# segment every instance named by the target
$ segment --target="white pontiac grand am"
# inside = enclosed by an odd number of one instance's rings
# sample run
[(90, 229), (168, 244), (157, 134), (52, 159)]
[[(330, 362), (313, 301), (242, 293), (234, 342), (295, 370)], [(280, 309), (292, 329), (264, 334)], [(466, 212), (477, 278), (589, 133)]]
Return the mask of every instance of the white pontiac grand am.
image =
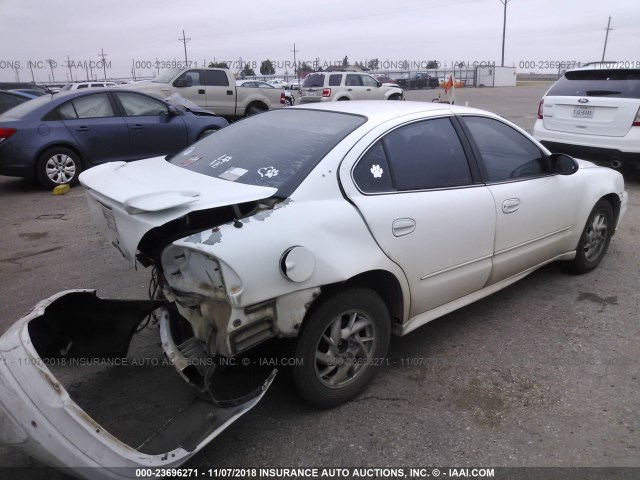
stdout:
[[(525, 132), (497, 115), (469, 108), (429, 103), (364, 101), (327, 103), (268, 112), (242, 120), (196, 143), (173, 157), (103, 164), (81, 174), (93, 215), (109, 241), (128, 262), (153, 268), (158, 295), (147, 301), (103, 300), (89, 290), (63, 292), (44, 301), (11, 328), (0, 341), (0, 441), (22, 448), (46, 463), (74, 468), (103, 465), (104, 478), (127, 478), (134, 470), (108, 468), (177, 467), (257, 402), (273, 379), (273, 373), (259, 390), (234, 402), (220, 402), (210, 390), (214, 366), (193, 359), (237, 356), (274, 337), (296, 337), (296, 354), (302, 361), (292, 369), (301, 397), (317, 407), (332, 407), (356, 397), (371, 380), (386, 353), (391, 334), (403, 335), (434, 319), (506, 287), (549, 262), (563, 260), (578, 274), (598, 266), (626, 209), (627, 197), (620, 173), (547, 150)], [(142, 319), (153, 310), (159, 319), (163, 349), (184, 378), (209, 397), (167, 423), (153, 438), (136, 450), (121, 443), (93, 423), (40, 361), (18, 362), (19, 358), (117, 358), (125, 355), (132, 336)]]

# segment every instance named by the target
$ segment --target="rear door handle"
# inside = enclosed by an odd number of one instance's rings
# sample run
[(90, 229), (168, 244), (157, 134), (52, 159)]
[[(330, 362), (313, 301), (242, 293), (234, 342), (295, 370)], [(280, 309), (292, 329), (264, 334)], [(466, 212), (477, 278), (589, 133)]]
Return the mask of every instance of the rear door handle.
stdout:
[(85, 126), (81, 126), (76, 128), (76, 131), (83, 132), (89, 131), (90, 130), (89, 127)]
[(396, 219), (393, 223), (392, 229), (393, 235), (397, 237), (406, 235), (411, 233), (415, 230), (416, 226), (415, 220), (408, 218), (401, 219)]
[(518, 210), (520, 206), (520, 199), (516, 198), (510, 198), (512, 199), (507, 199), (503, 201), (502, 206), (502, 211), (506, 214), (514, 212)]
[(131, 127), (131, 128), (135, 130), (139, 130), (144, 128), (144, 126), (140, 124), (136, 124)]
[(233, 95), (233, 91), (231, 90), (227, 90), (227, 95), (231, 96)]

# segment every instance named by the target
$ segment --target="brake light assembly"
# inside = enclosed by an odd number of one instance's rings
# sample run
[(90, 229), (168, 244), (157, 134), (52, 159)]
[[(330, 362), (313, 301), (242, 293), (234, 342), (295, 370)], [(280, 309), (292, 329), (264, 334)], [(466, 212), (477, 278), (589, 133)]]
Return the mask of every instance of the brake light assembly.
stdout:
[(331, 89), (329, 88), (324, 88), (322, 92), (322, 97), (330, 97), (331, 95)]
[(0, 128), (0, 145), (6, 141), (8, 139), (14, 134), (15, 134), (17, 130), (13, 128)]
[[(640, 127), (640, 107), (637, 112), (634, 120), (632, 124), (632, 126), (635, 126)], [(0, 142), (1, 144), (1, 139)]]
[(280, 93), (280, 104), (285, 105), (286, 101), (285, 102), (286, 96), (284, 91)]
[(543, 119), (543, 110), (544, 98), (540, 100), (537, 113), (537, 118), (539, 119)]

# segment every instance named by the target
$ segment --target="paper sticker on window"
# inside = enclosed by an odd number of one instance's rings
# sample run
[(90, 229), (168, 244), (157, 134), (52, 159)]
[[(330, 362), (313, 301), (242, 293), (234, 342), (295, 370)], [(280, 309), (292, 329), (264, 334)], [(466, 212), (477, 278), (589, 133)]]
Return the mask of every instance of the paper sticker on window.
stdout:
[(272, 166), (268, 167), (263, 167), (258, 170), (258, 174), (262, 177), (266, 177), (271, 178), (276, 176), (279, 174), (279, 170)]
[(198, 161), (202, 159), (202, 156), (195, 155), (186, 159), (182, 160), (181, 164), (183, 167), (187, 167)]
[(249, 171), (247, 170), (242, 168), (238, 168), (234, 167), (229, 169), (218, 176), (219, 178), (224, 179), (230, 181), (235, 181), (239, 178), (244, 175)]
[(383, 174), (383, 169), (378, 165), (373, 165), (371, 169), (370, 170), (373, 175), (374, 178), (381, 178)]
[(232, 156), (230, 155), (222, 155), (211, 162), (210, 162), (209, 166), (212, 168), (216, 168), (223, 164), (232, 160)]

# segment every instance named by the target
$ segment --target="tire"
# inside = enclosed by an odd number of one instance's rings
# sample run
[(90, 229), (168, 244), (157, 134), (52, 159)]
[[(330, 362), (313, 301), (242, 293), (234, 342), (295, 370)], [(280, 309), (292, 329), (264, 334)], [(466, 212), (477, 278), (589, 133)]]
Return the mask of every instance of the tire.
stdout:
[(372, 290), (359, 288), (352, 288), (331, 294), (314, 307), (304, 324), (295, 349), (296, 358), (300, 360), (293, 369), (293, 376), (300, 395), (310, 404), (319, 408), (335, 407), (352, 399), (362, 392), (378, 371), (386, 354), (389, 342), (391, 326), (389, 312), (383, 300)]
[(202, 132), (201, 132), (197, 139), (198, 140), (200, 140), (204, 138), (217, 131), (217, 129), (206, 129)]
[(246, 116), (250, 116), (255, 115), (267, 110), (262, 109), (255, 105), (251, 105), (247, 108), (246, 112)]
[(349, 101), (349, 98), (345, 97), (342, 97), (337, 100), (338, 101)]
[(607, 250), (614, 228), (614, 220), (613, 211), (610, 203), (605, 200), (599, 200), (594, 207), (589, 216), (577, 246), (575, 259), (571, 261), (570, 266), (571, 271), (579, 274), (588, 272), (594, 269), (599, 265)]
[(82, 164), (79, 156), (76, 152), (64, 147), (54, 147), (44, 152), (39, 156), (36, 167), (36, 175), (40, 183), (47, 188), (53, 188), (59, 185), (67, 184), (71, 185), (77, 183), (78, 177), (82, 170)]
[(393, 94), (389, 96), (388, 100), (392, 100), (396, 101), (400, 100), (401, 96), (398, 94)]
[(288, 97), (285, 97), (285, 107), (289, 107), (293, 105), (293, 104), (290, 97), (286, 96)]

